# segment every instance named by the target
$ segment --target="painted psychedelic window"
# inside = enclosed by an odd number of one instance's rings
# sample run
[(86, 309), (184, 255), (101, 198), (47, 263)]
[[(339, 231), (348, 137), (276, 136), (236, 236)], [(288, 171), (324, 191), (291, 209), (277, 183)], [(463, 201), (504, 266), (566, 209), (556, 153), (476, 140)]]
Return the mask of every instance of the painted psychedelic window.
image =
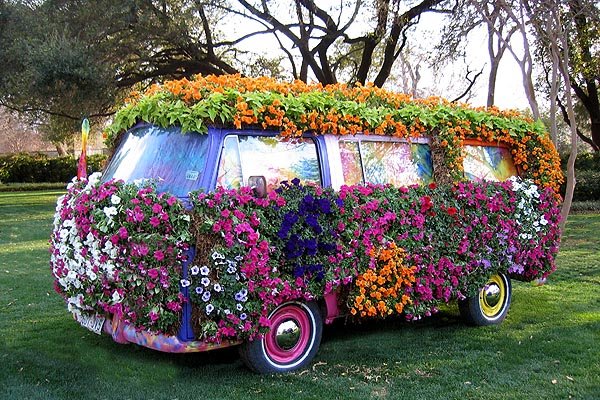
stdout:
[(427, 184), (433, 181), (433, 172), (430, 148), (428, 144), (384, 141), (340, 141), (339, 144), (344, 180), (345, 185), (352, 185), (366, 182), (380, 184), (388, 183), (397, 187), (415, 184)]
[(296, 177), (303, 182), (321, 183), (321, 176), (316, 145), (311, 138), (303, 138), (290, 141), (281, 141), (278, 137), (230, 135), (225, 138), (217, 178), (217, 186), (229, 188), (237, 188), (247, 183), (249, 176), (264, 176), (267, 182), (268, 190), (273, 190), (283, 181), (290, 181)]
[(477, 181), (503, 181), (518, 174), (515, 166), (509, 149), (503, 147), (493, 146), (486, 146), (464, 145), (464, 159), (463, 164), (465, 176), (470, 180)]
[(204, 172), (208, 151), (208, 141), (207, 136), (193, 133), (183, 134), (178, 127), (163, 128), (147, 125), (143, 125), (130, 130), (124, 137), (103, 174), (103, 182), (112, 179), (121, 179), (127, 182), (150, 179), (156, 182), (158, 192), (168, 192), (180, 197), (186, 197), (190, 191), (199, 189), (202, 176)]

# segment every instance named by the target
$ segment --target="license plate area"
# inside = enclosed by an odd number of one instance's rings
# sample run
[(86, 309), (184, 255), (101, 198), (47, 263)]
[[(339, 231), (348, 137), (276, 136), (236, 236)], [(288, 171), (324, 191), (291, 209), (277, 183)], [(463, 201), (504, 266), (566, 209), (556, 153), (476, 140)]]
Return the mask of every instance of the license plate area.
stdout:
[(99, 335), (101, 334), (103, 325), (107, 317), (96, 315), (76, 315), (75, 318), (80, 324), (82, 326), (95, 333)]

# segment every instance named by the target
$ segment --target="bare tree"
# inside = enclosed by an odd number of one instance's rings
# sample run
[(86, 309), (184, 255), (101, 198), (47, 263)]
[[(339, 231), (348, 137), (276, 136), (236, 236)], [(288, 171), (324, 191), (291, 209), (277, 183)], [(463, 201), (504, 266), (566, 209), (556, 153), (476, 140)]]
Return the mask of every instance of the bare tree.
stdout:
[[(490, 10), (488, 1), (473, 0), (472, 3), (479, 12), (488, 29), (488, 36), (493, 38), (488, 40), (488, 46), (490, 50), (490, 58), (499, 62), (505, 50), (508, 50), (518, 64), (521, 71), (523, 87), (534, 119), (540, 119), (540, 113), (535, 91), (533, 74), (534, 60), (531, 49), (528, 32), (528, 28), (529, 20), (524, 8), (520, 6), (521, 3), (508, 0), (496, 1)], [(522, 54), (519, 54), (511, 40), (512, 36), (518, 32), (521, 38)], [(511, 26), (505, 34), (504, 32), (506, 24), (511, 24)], [(497, 43), (494, 47), (493, 37), (497, 38)]]
[(36, 129), (20, 120), (16, 114), (0, 106), (0, 154), (5, 153), (13, 153), (35, 151), (50, 145), (42, 140), (40, 132)]
[[(388, 78), (408, 39), (407, 34), (409, 28), (418, 23), (422, 14), (429, 12), (450, 12), (440, 7), (448, 0), (424, 0), (413, 2), (406, 8), (405, 3), (398, 0), (357, 0), (346, 2), (340, 2), (338, 6), (323, 8), (313, 0), (296, 0), (290, 2), (289, 19), (283, 20), (286, 13), (274, 8), (273, 3), (265, 1), (237, 0), (243, 9), (228, 8), (229, 12), (234, 12), (263, 25), (264, 29), (261, 33), (273, 34), (291, 65), (293, 76), (304, 81), (308, 79), (310, 73), (320, 82), (326, 84), (337, 82), (338, 64), (347, 60), (350, 54), (356, 61), (351, 81), (364, 84), (370, 76), (374, 77), (373, 81), (376, 86), (382, 86)], [(378, 64), (373, 63), (378, 47), (382, 55)], [(366, 29), (361, 33), (354, 34), (358, 25)], [(298, 52), (301, 57), (296, 58), (291, 50)]]

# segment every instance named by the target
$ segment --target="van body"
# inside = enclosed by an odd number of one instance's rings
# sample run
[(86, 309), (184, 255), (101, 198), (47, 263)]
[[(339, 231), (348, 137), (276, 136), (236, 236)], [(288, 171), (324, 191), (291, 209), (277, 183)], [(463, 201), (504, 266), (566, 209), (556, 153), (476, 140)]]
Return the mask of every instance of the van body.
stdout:
[(79, 324), (99, 334), (106, 333), (119, 343), (134, 343), (164, 352), (183, 353), (239, 345), (241, 358), (253, 370), (262, 373), (287, 372), (306, 366), (318, 352), (323, 326), (342, 316), (351, 319), (399, 317), (414, 321), (435, 313), (440, 305), (457, 301), (462, 317), (472, 325), (498, 324), (506, 317), (511, 301), (511, 280), (544, 280), (554, 269), (560, 238), (557, 188), (561, 180), (557, 153), (542, 126), (513, 112), (474, 109), (433, 98), (418, 100), (370, 86), (310, 85), (236, 76), (200, 76), (151, 87), (144, 95), (134, 95), (116, 115), (106, 140), (114, 149), (103, 173), (69, 183), (66, 195), (58, 199), (51, 241), (51, 266), (56, 289)]
[[(293, 182), (319, 188), (330, 188), (337, 192), (344, 187), (372, 185), (400, 188), (435, 186), (433, 159), (428, 138), (405, 139), (368, 135), (341, 136), (309, 134), (293, 139), (285, 139), (271, 131), (209, 127), (207, 134), (183, 133), (176, 127), (162, 128), (149, 124), (138, 124), (123, 136), (102, 176), (102, 182), (122, 181), (137, 184), (150, 180), (156, 185), (156, 192), (173, 194), (190, 209), (190, 192), (212, 193), (219, 188), (237, 190), (250, 186), (257, 177), (265, 183), (267, 193), (275, 192), (282, 182)], [(339, 317), (349, 315), (348, 298), (343, 285), (309, 299), (291, 299), (269, 311), (269, 317), (275, 325), (261, 338), (205, 340), (197, 334), (194, 324), (197, 314), (193, 309), (193, 285), (182, 285), (180, 292), (183, 298), (178, 332), (172, 334), (158, 333), (136, 327), (116, 314), (91, 315), (75, 312), (76, 319), (84, 326), (98, 333), (105, 332), (121, 343), (134, 343), (167, 352), (203, 351), (242, 343), (242, 357), (251, 368), (260, 372), (276, 372), (292, 370), (307, 364), (317, 351), (322, 328), (321, 322), (330, 323)], [(504, 181), (518, 174), (508, 149), (497, 144), (471, 141), (464, 146), (464, 176), (471, 181)], [(472, 324), (485, 325), (502, 321), (507, 313), (511, 298), (509, 272), (490, 276), (476, 296), (461, 299), (461, 311)], [(193, 272), (196, 248), (191, 246), (181, 268), (181, 282), (187, 282)]]

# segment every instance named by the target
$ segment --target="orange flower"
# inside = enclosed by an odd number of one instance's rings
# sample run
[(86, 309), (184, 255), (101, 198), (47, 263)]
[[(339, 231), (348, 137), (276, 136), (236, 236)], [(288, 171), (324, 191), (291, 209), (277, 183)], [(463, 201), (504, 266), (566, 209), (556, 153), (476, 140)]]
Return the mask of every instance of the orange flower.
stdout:
[[(344, 135), (362, 133), (366, 134), (387, 135), (405, 138), (428, 136), (436, 138), (443, 151), (446, 165), (453, 172), (456, 179), (462, 179), (462, 160), (461, 145), (466, 138), (505, 145), (511, 149), (515, 162), (524, 178), (532, 178), (537, 184), (550, 187), (557, 191), (563, 180), (558, 154), (547, 134), (539, 130), (530, 119), (513, 110), (502, 111), (495, 107), (484, 107), (472, 108), (465, 104), (456, 104), (440, 98), (412, 99), (409, 95), (390, 92), (371, 84), (351, 86), (344, 84), (326, 85), (305, 83), (300, 81), (282, 82), (267, 77), (251, 78), (238, 75), (211, 75), (168, 81), (161, 85), (153, 84), (142, 94), (134, 90), (125, 101), (128, 107), (135, 107), (144, 99), (161, 95), (161, 104), (167, 105), (171, 101), (182, 101), (188, 106), (207, 101), (214, 93), (222, 93), (218, 110), (234, 110), (218, 116), (239, 129), (259, 126), (265, 129), (279, 129), (282, 137), (300, 136), (307, 131)], [(126, 118), (119, 119), (119, 113), (112, 126), (108, 128), (107, 141), (112, 142), (122, 129), (127, 129), (135, 120), (128, 113)], [(412, 118), (399, 112), (406, 106), (417, 107), (430, 116), (427, 127), (419, 117)], [(371, 124), (372, 119), (369, 113), (363, 115), (362, 109), (371, 111), (376, 108), (381, 114), (378, 124)], [(358, 112), (349, 114), (340, 112), (348, 102), (355, 102)], [(263, 107), (252, 107), (247, 103), (257, 95), (261, 96)], [(297, 113), (295, 106), (291, 107), (288, 98), (297, 103), (301, 99), (305, 111)], [(505, 128), (506, 124), (515, 120), (518, 131), (512, 132)], [(324, 101), (317, 107), (310, 101), (318, 96)], [(499, 129), (497, 119), (502, 119), (506, 122)], [(187, 118), (196, 118), (194, 112), (187, 114)], [(205, 124), (214, 123), (212, 119), (206, 118)], [(197, 126), (197, 121), (192, 121), (189, 126)], [(133, 112), (131, 108), (125, 108), (125, 113)], [(479, 115), (475, 120), (468, 119), (473, 115)]]

